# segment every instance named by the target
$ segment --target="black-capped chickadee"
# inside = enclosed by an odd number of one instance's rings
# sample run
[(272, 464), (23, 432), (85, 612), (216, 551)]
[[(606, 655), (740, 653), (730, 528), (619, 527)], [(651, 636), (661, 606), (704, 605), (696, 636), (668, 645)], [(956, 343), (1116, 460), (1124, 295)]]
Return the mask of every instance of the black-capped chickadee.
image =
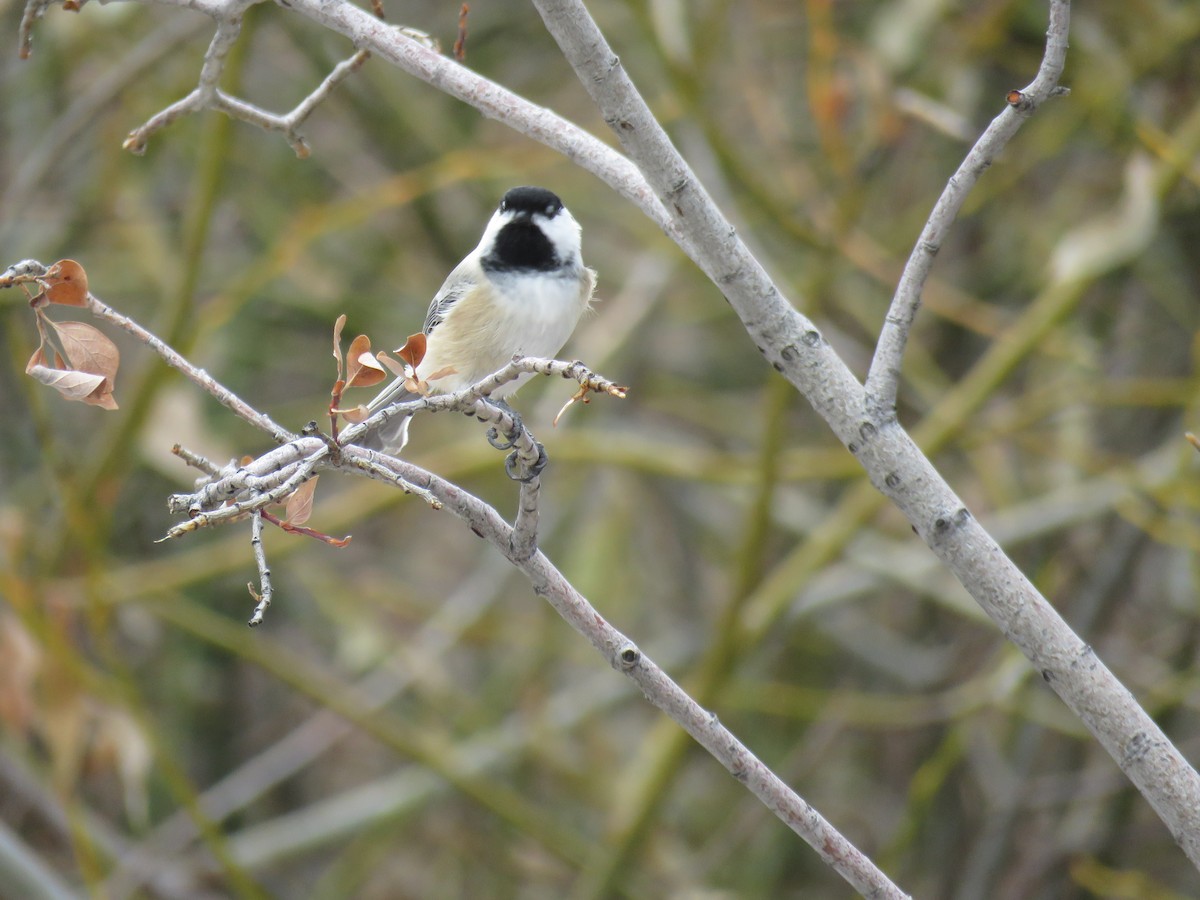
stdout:
[[(581, 227), (555, 194), (545, 188), (526, 186), (509, 189), (491, 218), (477, 247), (454, 268), (430, 304), (423, 328), (427, 340), (425, 353), (415, 375), (437, 392), (453, 392), (473, 384), (502, 368), (514, 356), (554, 357), (572, 333), (591, 300), (597, 277), (581, 260)], [(407, 442), (408, 416), (389, 422), (364, 441), (364, 445), (397, 454)], [(371, 414), (390, 405), (416, 398), (399, 378), (367, 405)], [(495, 390), (491, 396), (498, 399), (508, 396), (532, 376), (527, 373)]]

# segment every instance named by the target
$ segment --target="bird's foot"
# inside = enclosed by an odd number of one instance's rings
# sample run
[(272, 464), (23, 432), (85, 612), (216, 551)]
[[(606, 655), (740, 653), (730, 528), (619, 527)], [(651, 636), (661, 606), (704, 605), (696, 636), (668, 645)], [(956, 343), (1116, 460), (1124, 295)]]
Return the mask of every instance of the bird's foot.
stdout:
[(489, 399), (489, 402), (498, 407), (510, 416), (513, 424), (511, 430), (506, 431), (502, 438), (498, 429), (494, 426), (488, 429), (486, 436), (489, 443), (493, 448), (500, 450), (508, 450), (514, 447), (521, 434), (525, 429), (522, 418), (508, 403), (502, 400)]

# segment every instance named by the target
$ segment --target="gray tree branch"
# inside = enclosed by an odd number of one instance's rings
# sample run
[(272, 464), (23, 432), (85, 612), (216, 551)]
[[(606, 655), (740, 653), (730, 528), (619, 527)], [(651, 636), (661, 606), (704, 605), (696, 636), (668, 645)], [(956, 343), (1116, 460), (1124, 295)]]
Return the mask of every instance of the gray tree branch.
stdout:
[[(727, 298), (762, 354), (804, 395), (863, 466), (874, 485), (904, 513), (916, 531), (1105, 748), (1162, 819), (1194, 865), (1200, 866), (1200, 776), (1086, 642), (1082, 641), (975, 518), (899, 424), (892, 409), (881, 411), (813, 324), (789, 304), (713, 202), (646, 105), (580, 0), (534, 0), (548, 27), (633, 162), (639, 167), (687, 240), (706, 260), (702, 267)], [(1044, 82), (1053, 85), (1061, 68), (1069, 21), (1069, 0), (1052, 0)]]

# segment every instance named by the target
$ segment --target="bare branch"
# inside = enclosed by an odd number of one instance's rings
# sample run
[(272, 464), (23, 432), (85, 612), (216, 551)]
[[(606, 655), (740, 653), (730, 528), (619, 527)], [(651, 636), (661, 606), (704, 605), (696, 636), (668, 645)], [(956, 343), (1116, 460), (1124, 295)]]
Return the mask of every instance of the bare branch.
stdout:
[[(316, 438), (302, 438), (272, 452), (225, 477), (211, 482), (194, 495), (172, 495), (168, 504), (173, 512), (187, 511), (189, 519), (169, 529), (163, 540), (176, 538), (208, 526), (233, 522), (270, 505), (281, 503), (316, 471), (318, 465), (328, 454), (328, 445)], [(302, 455), (301, 459), (288, 462), (278, 468), (271, 468), (262, 476), (253, 470), (263, 468), (263, 460), (278, 461), (283, 455), (278, 450), (292, 451)]]
[(540, 477), (536, 476), (522, 482), (519, 494), (517, 513), (514, 520), (512, 537), (510, 539), (510, 553), (515, 560), (531, 557), (537, 548), (537, 540), (539, 515)]
[[(259, 624), (271, 597), (269, 571), (261, 546), (261, 509), (284, 499), (321, 466), (353, 468), (376, 475), (388, 471), (397, 483), (418, 490), (448, 509), (501, 552), (530, 578), (535, 590), (616, 667), (637, 682), (649, 700), (672, 717), (785, 822), (816, 845), (823, 856), (853, 883), (868, 886), (878, 896), (905, 897), (870, 861), (782, 781), (632, 643), (603, 619), (536, 547), (537, 496), (541, 484), (535, 472), (524, 481), (516, 527), (508, 525), (492, 507), (454, 485), (403, 460), (353, 446), (336, 447), (319, 437), (298, 437), (244, 466), (225, 466), (193, 494), (172, 495), (168, 504), (174, 512), (187, 512), (190, 518), (170, 530), (167, 537), (177, 537), (204, 526), (252, 516), (252, 538), (262, 586), (250, 625)], [(501, 371), (464, 391), (403, 404), (415, 408), (469, 410), (542, 453), (512, 412), (483, 398), (501, 384), (529, 372), (570, 378), (593, 390), (624, 397), (624, 389), (590, 372), (581, 363), (517, 357)], [(125, 317), (120, 317), (89, 294), (89, 305), (103, 311), (111, 321), (118, 321), (186, 373), (201, 374), (184, 361), (174, 359), (166, 345)], [(225, 401), (234, 396), (205, 375), (197, 382)], [(343, 433), (348, 440), (365, 431), (365, 423)], [(200, 463), (207, 471), (216, 467)]]
[(156, 352), (170, 366), (180, 372), (190, 381), (208, 393), (245, 421), (271, 435), (276, 442), (283, 443), (292, 439), (296, 436), (275, 422), (267, 415), (258, 411), (232, 391), (222, 385), (201, 369), (195, 366), (159, 338), (131, 319), (117, 312), (90, 292), (87, 297), (87, 307), (94, 315), (119, 327)]
[(440, 501), (423, 488), (407, 481), (398, 473), (387, 467), (387, 457), (381, 457), (373, 452), (367, 451), (365, 456), (355, 453), (343, 453), (343, 457), (353, 466), (367, 476), (399, 488), (405, 493), (415, 495), (422, 499), (434, 510), (439, 510), (443, 507)]
[(200, 74), (198, 87), (187, 96), (163, 109), (140, 127), (132, 132), (123, 144), (124, 148), (138, 155), (144, 154), (149, 136), (185, 115), (198, 110), (215, 107), (219, 93), (218, 84), (227, 58), (241, 33), (245, 9), (251, 4), (241, 1), (228, 3), (216, 21), (216, 31), (206, 52)]
[(199, 469), (211, 477), (219, 476), (221, 467), (204, 457), (177, 444), (172, 447), (172, 453), (182, 459), (186, 465)]
[(267, 563), (265, 551), (262, 545), (262, 532), (263, 528), (261, 511), (257, 511), (251, 515), (251, 527), (252, 531), (251, 542), (256, 563), (259, 573), (260, 587), (257, 592), (251, 583), (247, 585), (250, 594), (257, 602), (248, 623), (253, 628), (262, 622), (266, 609), (270, 606), (273, 592), (270, 569)]
[[(876, 415), (878, 408), (812, 323), (791, 307), (703, 189), (648, 108), (580, 0), (535, 0), (535, 5), (589, 94), (686, 236), (686, 246), (703, 254), (702, 268), (719, 287), (766, 358), (801, 391), (867, 471), (874, 486), (894, 502), (922, 538), (1099, 741), (1153, 807), (1192, 862), (1200, 867), (1200, 776), (1123, 685), (1072, 630), (969, 511), (892, 415)], [(1051, 67), (1043, 73), (1048, 84), (1056, 80), (1066, 33), (1055, 33)], [(1055, 16), (1065, 16), (1069, 7), (1066, 0), (1053, 0)]]
[(877, 418), (894, 414), (904, 349), (919, 307), (924, 285), (932, 269), (935, 258), (968, 194), (1023, 124), (1044, 101), (1065, 92), (1057, 86), (1065, 63), (1070, 17), (1070, 0), (1052, 0), (1045, 53), (1037, 75), (1031, 84), (1022, 90), (1009, 92), (1006, 108), (993, 121), (974, 145), (949, 181), (934, 207), (903, 270), (878, 340), (865, 385), (868, 400)]
[[(144, 155), (149, 138), (155, 133), (185, 115), (208, 109), (215, 110), (268, 131), (282, 133), (299, 158), (307, 158), (311, 150), (298, 130), (320, 103), (325, 100), (340, 83), (360, 68), (371, 54), (363, 49), (336, 65), (323, 82), (287, 114), (275, 114), (247, 101), (222, 92), (218, 86), (228, 55), (241, 33), (245, 9), (261, 0), (231, 0), (227, 4), (213, 6), (206, 10), (216, 21), (216, 31), (204, 59), (197, 88), (185, 97), (169, 105), (130, 133), (123, 145), (128, 150), (138, 155)], [(437, 46), (428, 36), (413, 29), (401, 29), (413, 40)]]
[(411, 31), (382, 23), (362, 9), (348, 2), (327, 3), (322, 0), (289, 0), (289, 8), (349, 38), (353, 43), (480, 111), (484, 114), (557, 151), (596, 176), (631, 201), (687, 251), (687, 238), (674, 227), (673, 220), (637, 168), (619, 153), (569, 120), (533, 103), (444, 56), (424, 42), (414, 38)]
[(538, 374), (575, 381), (582, 391), (601, 393), (623, 400), (629, 389), (593, 372), (578, 360), (569, 362), (537, 357), (515, 357), (503, 368), (474, 384), (453, 393), (429, 395), (408, 401), (389, 405), (391, 398), (403, 390), (403, 380), (397, 380), (384, 389), (367, 406), (375, 411), (369, 418), (340, 432), (337, 440), (343, 445), (352, 444), (393, 419), (412, 415), (420, 411), (452, 411), (474, 416), (480, 421), (492, 425), (498, 433), (508, 436), (510, 442), (504, 446), (493, 443), (498, 449), (516, 448), (515, 452), (527, 470), (537, 464), (541, 455), (532, 436), (506, 405), (489, 402), (485, 399), (501, 386), (527, 374)]

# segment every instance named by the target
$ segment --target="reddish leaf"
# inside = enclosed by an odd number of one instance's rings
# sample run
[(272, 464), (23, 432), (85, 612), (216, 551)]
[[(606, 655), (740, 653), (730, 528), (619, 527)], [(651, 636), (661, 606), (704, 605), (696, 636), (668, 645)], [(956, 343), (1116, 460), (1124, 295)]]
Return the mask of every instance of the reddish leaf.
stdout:
[(405, 345), (394, 352), (406, 363), (415, 369), (419, 366), (425, 355), (427, 339), (425, 333), (418, 333), (408, 337)]
[(44, 287), (46, 296), (51, 303), (72, 306), (85, 306), (88, 289), (87, 274), (77, 261), (66, 259), (53, 264), (45, 274), (37, 280)]
[(315, 476), (309, 480), (305, 482), (288, 497), (285, 506), (285, 524), (293, 526), (303, 525), (310, 517), (312, 510), (314, 494), (319, 476)]
[(113, 411), (119, 408), (111, 389), (106, 384), (99, 387), (86, 397), (82, 401), (88, 404), (97, 406), (103, 409)]
[(379, 383), (387, 377), (387, 373), (371, 353), (370, 348), (370, 339), (365, 335), (359, 335), (351, 343), (347, 355), (347, 371), (346, 386), (371, 386)]

